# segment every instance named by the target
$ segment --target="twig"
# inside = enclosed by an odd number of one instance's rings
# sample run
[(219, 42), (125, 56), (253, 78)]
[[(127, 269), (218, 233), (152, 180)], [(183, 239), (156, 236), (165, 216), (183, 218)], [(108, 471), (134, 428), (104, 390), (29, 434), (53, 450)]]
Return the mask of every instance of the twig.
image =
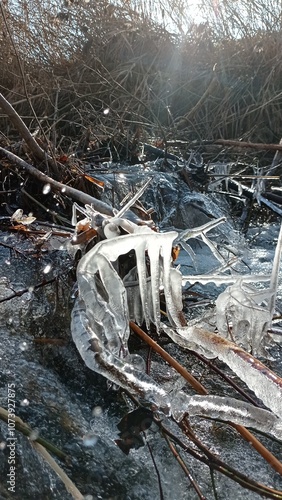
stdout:
[[(43, 446), (51, 452), (60, 459), (67, 462), (68, 456), (58, 448), (54, 445), (42, 437), (38, 436), (34, 441), (35, 441)], [(20, 417), (16, 416), (15, 419), (15, 428), (24, 435), (28, 437), (32, 434), (33, 431)], [(0, 406), (0, 419), (7, 423), (8, 421), (8, 411)]]
[(215, 500), (218, 500), (218, 496), (217, 494), (215, 482), (214, 473), (215, 472), (211, 466), (210, 468), (210, 472), (212, 487)]
[[(192, 448), (188, 447), (186, 443), (184, 443), (168, 429), (164, 425), (160, 420), (154, 419), (155, 422), (162, 431), (162, 432), (166, 434), (187, 453), (196, 459), (208, 466), (208, 467), (218, 471), (236, 482), (245, 488), (252, 490), (261, 495), (267, 496), (269, 498), (282, 500), (282, 492), (268, 487), (253, 480), (222, 461), (216, 456), (211, 453), (196, 437), (188, 432), (189, 427), (185, 430), (185, 434), (205, 455), (200, 454), (194, 447)], [(182, 431), (183, 427), (180, 423)]]
[(146, 443), (152, 460), (157, 476), (159, 489), (160, 493), (160, 500), (164, 500), (163, 490), (162, 487), (160, 474), (154, 457), (153, 454), (151, 447), (148, 441)]
[(191, 484), (195, 490), (200, 500), (206, 500), (206, 498), (201, 492), (199, 486), (191, 474), (186, 465), (180, 456), (175, 447), (170, 440), (168, 436), (164, 433), (164, 436), (168, 444), (168, 445), (174, 456), (182, 468), (184, 472), (188, 478)]
[[(3, 298), (0, 299), (0, 303), (2, 303), (10, 300), (16, 297), (19, 297), (30, 291), (28, 287), (24, 289), (18, 291), (14, 291), (14, 293), (7, 297)], [(45, 281), (32, 287), (35, 290), (50, 284), (56, 281), (58, 277), (57, 276), (47, 281)]]
[(219, 145), (235, 147), (244, 148), (248, 148), (260, 150), (281, 151), (282, 151), (282, 144), (275, 144), (269, 143), (271, 144), (261, 143), (255, 143), (240, 141), (232, 140), (218, 139), (213, 142), (213, 144), (217, 144)]
[(68, 476), (63, 470), (55, 461), (44, 447), (40, 444), (36, 442), (32, 442), (33, 447), (40, 453), (45, 460), (47, 462), (60, 478), (64, 484), (67, 490), (72, 496), (74, 500), (82, 500), (85, 498), (71, 480)]
[(0, 92), (0, 106), (12, 122), (20, 134), (27, 144), (33, 154), (37, 158), (42, 161), (48, 161), (55, 171), (57, 171), (57, 165), (50, 155), (42, 149), (34, 138), (31, 134), (29, 130), (21, 118), (4, 96)]
[(178, 373), (180, 373), (199, 394), (206, 395), (207, 391), (201, 383), (197, 380), (181, 365), (172, 357), (161, 347), (152, 339), (139, 327), (134, 323), (130, 320), (130, 328), (148, 344), (156, 352), (166, 361), (174, 368), (175, 368)]
[(190, 351), (190, 352), (212, 370), (219, 376), (226, 381), (230, 385), (240, 394), (247, 400), (255, 406), (259, 406), (257, 402), (248, 394), (242, 389), (227, 375), (215, 365), (214, 365), (212, 361), (205, 358), (205, 357), (198, 353), (194, 351)]
[[(50, 442), (40, 437), (36, 437), (38, 438), (30, 440), (32, 445), (43, 457), (57, 474), (65, 485), (68, 492), (72, 495), (75, 500), (83, 500), (84, 496), (80, 492), (71, 480), (58, 464), (55, 461), (48, 452), (47, 449), (56, 455), (60, 459), (67, 461), (68, 458), (66, 454), (64, 453)], [(16, 429), (23, 434), (28, 437), (32, 434), (32, 430), (20, 417), (16, 416), (14, 420)], [(8, 421), (8, 411), (1, 407), (0, 408), (0, 419), (7, 423)]]

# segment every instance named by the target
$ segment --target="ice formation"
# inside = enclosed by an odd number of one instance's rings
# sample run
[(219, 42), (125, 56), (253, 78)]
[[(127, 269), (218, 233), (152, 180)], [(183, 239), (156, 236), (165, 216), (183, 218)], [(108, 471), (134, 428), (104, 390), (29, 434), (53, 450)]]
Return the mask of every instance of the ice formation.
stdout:
[(248, 403), (228, 397), (223, 397), (210, 395), (204, 396), (199, 395), (193, 396), (189, 396), (180, 390), (172, 401), (171, 408), (172, 413), (176, 420), (181, 420), (185, 412), (188, 412), (190, 417), (197, 416), (201, 416), (224, 421), (228, 421), (240, 425), (253, 428), (259, 431), (271, 434), (278, 439), (282, 439), (282, 420), (280, 419), (271, 412), (264, 409), (258, 408)]
[[(99, 242), (81, 259), (77, 269), (77, 275), (79, 294), (72, 313), (72, 333), (75, 344), (88, 367), (104, 376), (113, 383), (129, 390), (144, 402), (154, 405), (168, 415), (172, 409), (175, 415), (184, 411), (183, 404), (191, 408), (191, 413), (203, 410), (204, 400), (188, 399), (180, 393), (170, 396), (143, 371), (140, 357), (128, 354), (129, 321), (133, 320), (140, 324), (144, 321), (149, 331), (152, 322), (158, 331), (162, 328), (176, 343), (204, 354), (208, 357), (219, 357), (246, 383), (273, 413), (243, 406), (233, 401), (211, 400), (207, 406), (210, 415), (225, 420), (226, 409), (234, 408), (228, 415), (228, 420), (233, 419), (253, 426), (257, 416), (260, 428), (281, 438), (282, 390), (282, 380), (238, 346), (228, 340), (229, 328), (232, 322), (232, 338), (247, 350), (262, 354), (265, 333), (271, 321), (277, 284), (277, 276), (281, 250), (281, 234), (271, 277), (221, 275), (217, 274), (189, 277), (183, 277), (178, 269), (172, 268), (172, 244), (179, 243), (191, 254), (187, 239), (200, 235), (216, 258), (222, 263), (222, 258), (213, 244), (206, 236), (206, 232), (223, 222), (224, 217), (192, 230), (183, 231), (180, 235), (176, 232), (156, 233), (147, 226), (139, 226), (122, 216), (130, 206), (130, 201), (122, 210), (109, 218), (92, 211), (90, 206), (83, 212), (90, 223), (105, 240)], [(182, 312), (182, 284), (187, 281), (213, 282), (217, 284), (227, 283), (231, 285), (219, 297), (216, 304), (218, 329), (223, 337), (194, 326), (187, 327)], [(133, 249), (137, 265), (133, 266), (122, 279), (119, 273), (119, 256), (129, 254)], [(161, 324), (159, 289), (163, 289), (170, 326)], [(248, 283), (270, 279), (270, 288), (261, 292), (250, 288)], [(263, 299), (267, 299), (267, 308), (260, 305)], [(121, 230), (127, 234), (121, 235)]]
[(277, 290), (282, 247), (282, 224), (281, 226), (275, 253), (269, 288), (260, 290), (253, 288), (246, 284), (246, 280), (244, 276), (237, 278), (236, 282), (230, 286), (222, 293), (218, 297), (216, 301), (216, 305), (217, 327), (220, 335), (226, 338), (229, 338), (241, 347), (257, 356), (261, 356), (268, 357), (265, 347), (267, 336), (267, 330), (270, 328), (274, 311)]
[(192, 349), (202, 354), (203, 349), (207, 357), (217, 357), (222, 361), (227, 364), (236, 375), (247, 384), (247, 385), (280, 420), (282, 413), (282, 379), (270, 370), (258, 360), (233, 343), (215, 334), (196, 327), (185, 327), (174, 329), (163, 325), (163, 327), (172, 340), (183, 347), (188, 349)]
[(264, 339), (271, 324), (272, 318), (268, 309), (259, 305), (252, 296), (252, 291), (248, 288), (243, 287), (242, 279), (238, 279), (236, 283), (226, 288), (224, 292), (220, 294), (216, 301), (216, 307), (217, 327), (220, 335), (233, 341), (241, 347), (257, 356), (261, 356), (268, 357), (264, 348)]

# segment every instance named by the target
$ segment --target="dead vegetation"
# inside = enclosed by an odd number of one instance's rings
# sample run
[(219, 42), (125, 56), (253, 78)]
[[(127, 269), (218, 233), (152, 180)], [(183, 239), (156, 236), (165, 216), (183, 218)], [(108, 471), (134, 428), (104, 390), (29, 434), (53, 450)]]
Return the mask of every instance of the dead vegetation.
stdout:
[[(241, 11), (232, 3), (205, 2), (202, 22), (198, 25), (186, 18), (182, 3), (169, 7), (162, 1), (150, 14), (149, 5), (124, 2), (113, 5), (107, 1), (93, 2), (58, 2), (34, 0), (30, 2), (2, 2), (1, 23), (1, 90), (28, 126), (40, 139), (65, 152), (73, 151), (74, 142), (83, 148), (90, 142), (114, 137), (116, 151), (126, 157), (121, 146), (136, 135), (144, 137), (183, 138), (190, 140), (236, 139), (241, 138), (258, 142), (276, 142), (280, 139), (281, 89), (281, 34), (276, 2), (243, 2)], [(15, 132), (2, 113), (1, 132), (11, 139)]]

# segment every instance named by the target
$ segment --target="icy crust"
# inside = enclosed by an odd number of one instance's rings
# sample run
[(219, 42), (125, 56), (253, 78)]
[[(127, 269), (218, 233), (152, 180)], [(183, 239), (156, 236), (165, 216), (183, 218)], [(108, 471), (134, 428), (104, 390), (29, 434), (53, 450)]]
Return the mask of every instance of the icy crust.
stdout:
[(230, 422), (247, 427), (250, 427), (259, 431), (271, 434), (278, 439), (282, 439), (282, 420), (269, 411), (256, 407), (248, 403), (232, 398), (209, 395), (205, 396), (198, 395), (194, 396), (189, 396), (180, 390), (176, 395), (172, 402), (171, 411), (174, 417), (177, 421), (181, 420), (187, 411), (190, 417), (199, 416)]

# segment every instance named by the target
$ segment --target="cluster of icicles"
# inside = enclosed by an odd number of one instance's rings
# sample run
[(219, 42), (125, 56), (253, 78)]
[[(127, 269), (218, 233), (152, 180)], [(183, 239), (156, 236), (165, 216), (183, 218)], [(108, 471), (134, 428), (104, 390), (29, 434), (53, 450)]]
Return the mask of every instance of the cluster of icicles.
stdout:
[[(228, 421), (270, 433), (278, 439), (282, 439), (282, 380), (246, 351), (259, 355), (264, 354), (264, 340), (271, 323), (274, 310), (282, 242), (282, 229), (280, 232), (271, 276), (216, 274), (183, 276), (177, 268), (172, 267), (171, 257), (172, 245), (179, 244), (194, 258), (192, 249), (186, 241), (199, 235), (217, 258), (217, 250), (207, 235), (209, 230), (224, 222), (224, 218), (215, 220), (203, 226), (182, 232), (155, 233), (149, 226), (137, 225), (126, 218), (127, 206), (110, 218), (97, 213), (87, 205), (85, 216), (104, 238), (82, 257), (78, 265), (77, 276), (79, 294), (73, 310), (71, 328), (74, 341), (84, 361), (89, 368), (103, 375), (111, 382), (128, 390), (144, 404), (153, 405), (166, 414), (171, 414), (179, 421), (186, 411), (191, 415), (201, 415)], [(213, 396), (188, 396), (183, 390), (169, 394), (144, 372), (144, 364), (140, 356), (128, 353), (129, 321), (134, 321), (140, 325), (145, 321), (148, 330), (152, 322), (158, 331), (163, 330), (176, 343), (187, 349), (191, 349), (210, 358), (217, 357), (232, 369), (270, 410), (265, 410), (232, 398)], [(196, 324), (188, 326), (183, 322), (182, 305), (182, 286), (188, 282), (224, 284), (229, 285), (216, 301), (217, 334), (207, 331)], [(122, 280), (118, 271), (118, 258), (133, 250), (136, 256), (136, 265)], [(160, 307), (160, 288), (164, 292), (169, 325), (161, 322)], [(270, 281), (269, 288), (259, 291), (251, 287), (250, 283)], [(228, 338), (229, 333), (228, 322), (232, 323), (232, 343)], [(120, 235), (121, 228), (127, 234)], [(150, 264), (148, 273), (148, 258)]]

